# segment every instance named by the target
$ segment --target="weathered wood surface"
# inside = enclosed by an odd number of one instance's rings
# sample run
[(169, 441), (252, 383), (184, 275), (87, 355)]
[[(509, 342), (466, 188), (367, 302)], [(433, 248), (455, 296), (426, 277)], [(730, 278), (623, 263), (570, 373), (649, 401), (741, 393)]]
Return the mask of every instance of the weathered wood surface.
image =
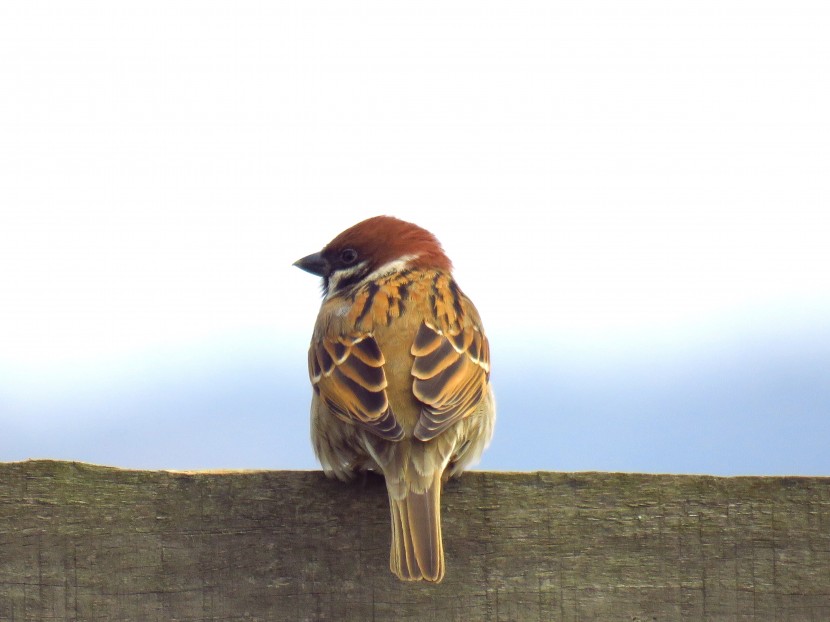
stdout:
[(0, 465), (0, 620), (198, 621), (287, 620), (484, 620), (488, 621), (541, 620), (830, 620), (830, 478), (726, 478), (593, 473), (469, 473), (446, 487), (443, 506), (447, 575), (442, 585), (403, 584), (388, 573), (389, 517), (383, 482), (375, 477), (350, 486), (327, 480), (318, 472), (179, 473), (130, 471), (72, 463), (34, 461)]

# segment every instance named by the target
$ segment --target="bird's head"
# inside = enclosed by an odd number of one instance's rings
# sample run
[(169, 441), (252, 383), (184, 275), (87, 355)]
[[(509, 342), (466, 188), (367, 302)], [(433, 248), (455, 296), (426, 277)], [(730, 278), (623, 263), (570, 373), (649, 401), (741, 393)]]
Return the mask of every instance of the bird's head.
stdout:
[(343, 293), (365, 281), (373, 280), (383, 275), (408, 269), (426, 269), (451, 270), (451, 263), (434, 235), (417, 225), (389, 216), (377, 216), (358, 223), (339, 234), (320, 251), (297, 260), (294, 265), (308, 272), (322, 277), (324, 296), (329, 296)]

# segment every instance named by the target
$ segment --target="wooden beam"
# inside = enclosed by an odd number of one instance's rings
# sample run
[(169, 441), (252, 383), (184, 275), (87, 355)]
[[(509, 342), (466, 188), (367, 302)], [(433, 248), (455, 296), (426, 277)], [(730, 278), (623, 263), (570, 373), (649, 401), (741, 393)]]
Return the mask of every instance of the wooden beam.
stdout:
[(830, 477), (720, 477), (593, 473), (469, 473), (445, 487), (443, 506), (447, 576), (440, 585), (406, 584), (395, 580), (388, 570), (389, 520), (385, 487), (377, 476), (348, 485), (326, 479), (318, 472), (251, 472), (187, 473), (136, 471), (52, 461), (0, 464), (0, 621), (59, 620), (153, 621), (332, 620), (482, 620), (486, 621), (591, 620), (830, 620)]

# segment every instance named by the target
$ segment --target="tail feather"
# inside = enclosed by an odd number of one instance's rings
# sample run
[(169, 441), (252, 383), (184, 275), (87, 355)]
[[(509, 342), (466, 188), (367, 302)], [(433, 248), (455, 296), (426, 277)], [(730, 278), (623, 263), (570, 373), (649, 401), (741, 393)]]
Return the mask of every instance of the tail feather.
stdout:
[(441, 471), (436, 471), (430, 485), (422, 492), (414, 492), (408, 489), (403, 498), (397, 499), (390, 495), (390, 504), (392, 527), (392, 543), (390, 555), (390, 567), (393, 573), (403, 580), (423, 580), (439, 583), (444, 575), (444, 559), (441, 532), (440, 505), (441, 483)]

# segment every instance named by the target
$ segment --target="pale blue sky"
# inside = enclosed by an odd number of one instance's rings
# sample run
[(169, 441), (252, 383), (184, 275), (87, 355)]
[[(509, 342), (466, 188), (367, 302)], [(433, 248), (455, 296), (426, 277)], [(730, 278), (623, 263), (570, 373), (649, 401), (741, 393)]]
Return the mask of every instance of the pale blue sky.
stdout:
[(455, 263), (458, 281), (479, 307), (491, 340), (499, 411), (495, 439), (480, 468), (741, 473), (830, 474), (830, 251), (827, 244), (830, 155), (830, 8), (823, 2), (657, 2), (269, 3), (4, 3), (0, 26), (0, 335), (0, 460), (49, 457), (149, 468), (316, 468), (308, 439), (306, 346), (319, 302), (318, 281), (290, 265), (356, 221), (382, 212), (417, 222), (436, 233)]

